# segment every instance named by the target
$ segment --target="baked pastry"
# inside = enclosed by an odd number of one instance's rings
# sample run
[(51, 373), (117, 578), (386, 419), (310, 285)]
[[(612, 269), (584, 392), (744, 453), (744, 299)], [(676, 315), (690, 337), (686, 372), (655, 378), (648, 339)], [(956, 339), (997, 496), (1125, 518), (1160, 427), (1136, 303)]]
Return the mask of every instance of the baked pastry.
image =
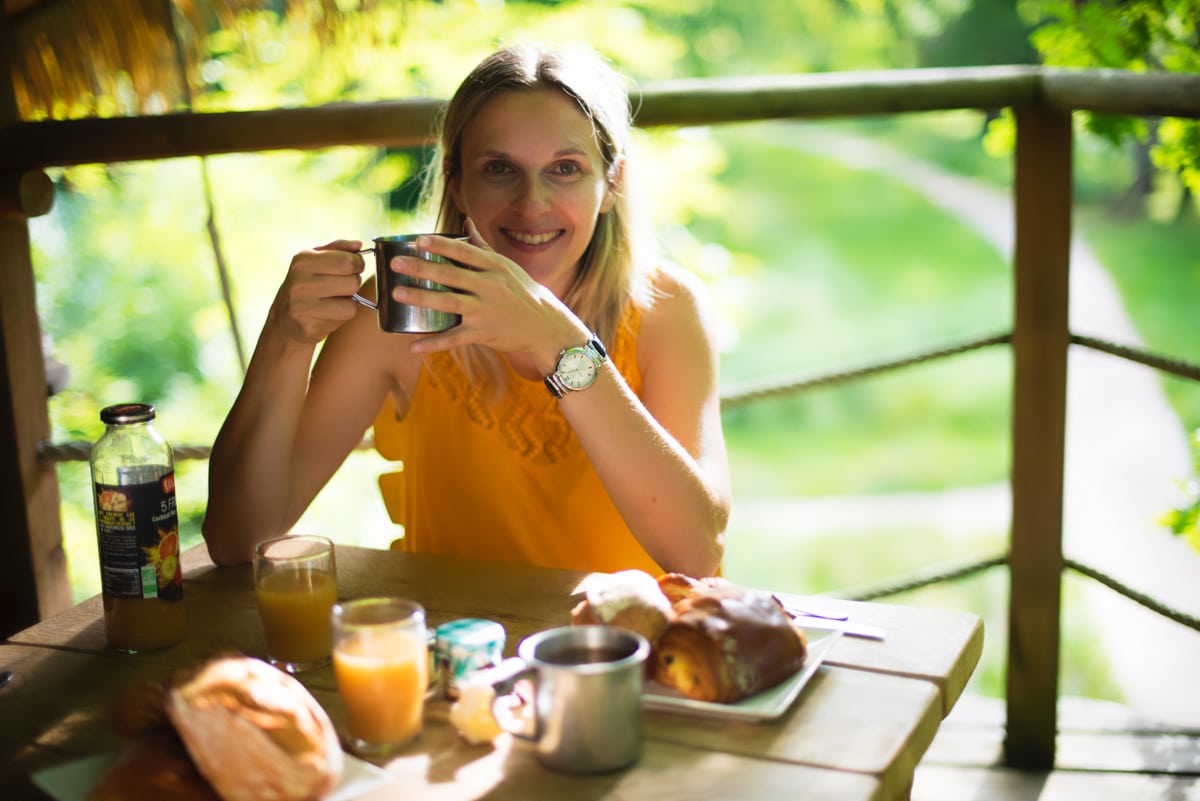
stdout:
[(333, 723), (305, 687), (298, 680), (258, 659), (235, 655), (223, 656), (161, 682), (142, 684), (124, 693), (114, 708), (113, 728), (132, 742), (89, 792), (87, 801), (314, 801), (326, 795), (338, 782), (343, 768), (343, 756)]
[(226, 657), (207, 663), (194, 677), (168, 691), (166, 706), (168, 715), (197, 768), (224, 801), (312, 801), (325, 795), (338, 783), (343, 767), (343, 757), (334, 726), (328, 716), (300, 681), (256, 658)]
[(673, 618), (654, 646), (651, 676), (658, 682), (677, 689), (692, 699), (722, 703), (732, 702), (773, 686), (796, 672), (803, 664), (806, 654), (806, 644), (803, 633), (794, 627), (780, 605), (769, 593), (724, 583), (718, 586), (697, 586), (673, 606)]
[(88, 791), (87, 801), (223, 801), (199, 773), (179, 739), (168, 729), (163, 729), (157, 737), (144, 736), (134, 741), (106, 771), (97, 784)]
[(694, 578), (681, 573), (667, 573), (660, 576), (657, 580), (660, 588), (673, 606), (681, 600), (691, 594), (695, 589), (703, 587), (725, 586), (729, 584), (726, 579), (719, 577)]
[(671, 604), (661, 590), (656, 579), (644, 571), (631, 569), (610, 574), (596, 574), (590, 577), (585, 588), (585, 597), (571, 611), (571, 621), (573, 625), (595, 624), (619, 626), (639, 633), (653, 645), (666, 628), (671, 614)]

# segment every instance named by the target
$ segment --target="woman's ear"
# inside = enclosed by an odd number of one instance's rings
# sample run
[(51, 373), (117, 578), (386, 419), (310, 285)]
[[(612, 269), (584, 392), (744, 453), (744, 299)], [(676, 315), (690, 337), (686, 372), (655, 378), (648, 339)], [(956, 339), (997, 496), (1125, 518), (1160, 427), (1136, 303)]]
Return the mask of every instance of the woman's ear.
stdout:
[(622, 190), (623, 185), (625, 160), (622, 156), (608, 169), (605, 194), (600, 207), (600, 213), (606, 213), (612, 210), (618, 195)]

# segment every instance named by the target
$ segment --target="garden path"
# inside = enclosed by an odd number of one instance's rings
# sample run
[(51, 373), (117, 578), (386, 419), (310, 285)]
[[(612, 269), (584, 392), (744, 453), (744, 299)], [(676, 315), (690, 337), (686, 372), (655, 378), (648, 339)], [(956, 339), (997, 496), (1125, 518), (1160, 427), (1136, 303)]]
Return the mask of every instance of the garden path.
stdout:
[[(1200, 615), (1200, 555), (1161, 527), (1155, 520), (1180, 501), (1179, 483), (1191, 470), (1186, 431), (1167, 401), (1156, 371), (1074, 345), (1069, 352), (1063, 548), (1070, 556), (1192, 615)], [(1133, 712), (1156, 722), (1195, 725), (1200, 719), (1200, 693), (1195, 690), (1195, 666), (1200, 664), (1200, 635), (1157, 615), (1091, 581), (1083, 581), (1080, 596), (1109, 656), (1112, 674)], [(1010, 260), (1014, 243), (1011, 191), (956, 175), (910, 157), (877, 140), (857, 137), (809, 123), (764, 125), (756, 135), (906, 184), (971, 227)], [(990, 520), (990, 530), (1007, 530), (1011, 516), (1009, 488), (1005, 484), (928, 494), (756, 502), (740, 498), (734, 512), (742, 524), (765, 524), (769, 520), (804, 521), (799, 532), (831, 531), (871, 518), (884, 524), (919, 519), (942, 530), (968, 536), (980, 530), (980, 519)], [(1109, 276), (1077, 231), (1071, 249), (1070, 317), (1072, 332), (1136, 347), (1141, 341)]]

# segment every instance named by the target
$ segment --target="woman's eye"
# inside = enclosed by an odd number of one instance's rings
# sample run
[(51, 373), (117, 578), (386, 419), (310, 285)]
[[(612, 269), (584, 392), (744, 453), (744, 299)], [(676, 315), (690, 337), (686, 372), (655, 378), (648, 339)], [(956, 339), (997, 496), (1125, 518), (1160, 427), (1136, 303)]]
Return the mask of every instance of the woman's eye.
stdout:
[(579, 165), (574, 162), (560, 162), (553, 167), (554, 174), (561, 176), (574, 176), (580, 174), (582, 171)]
[(512, 169), (511, 165), (506, 162), (498, 161), (487, 162), (484, 166), (484, 172), (486, 175), (497, 176), (507, 175), (511, 173)]

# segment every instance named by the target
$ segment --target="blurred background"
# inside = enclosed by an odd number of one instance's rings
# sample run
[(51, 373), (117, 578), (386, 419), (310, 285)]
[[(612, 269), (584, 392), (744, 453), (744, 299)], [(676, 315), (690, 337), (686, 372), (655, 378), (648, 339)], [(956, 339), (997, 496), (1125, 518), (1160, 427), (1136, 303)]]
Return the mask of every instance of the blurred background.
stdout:
[[(46, 103), (17, 87), (23, 118), (253, 109), (418, 97), (446, 98), (476, 61), (500, 44), (529, 39), (592, 45), (639, 86), (670, 79), (1022, 63), (1197, 72), (1197, 2), (1006, 2), (1002, 0), (828, 0), (749, 4), (735, 0), (583, 1), (346, 0), (141, 3), (131, 0), (75, 8), (110, 30), (156, 6), (165, 49), (160, 64), (122, 64), (105, 46), (74, 43), (95, 77)], [(636, 155), (664, 255), (707, 281), (722, 322), (722, 388), (731, 396), (759, 384), (814, 378), (1005, 332), (1011, 328), (1012, 122), (1002, 113), (965, 111), (817, 122), (776, 122), (639, 131)], [(102, 431), (97, 412), (110, 403), (144, 400), (158, 407), (158, 428), (175, 446), (210, 445), (240, 385), (244, 364), (293, 253), (338, 238), (363, 238), (427, 228), (414, 205), (425, 149), (344, 148), (54, 169), (57, 195), (53, 213), (30, 221), (40, 315), (60, 377), (50, 404), (55, 441), (94, 441)], [(728, 408), (724, 416), (736, 494), (724, 572), (738, 582), (796, 592), (838, 594), (912, 571), (1006, 553), (1009, 523), (1011, 356), (1007, 349), (984, 349), (850, 384), (823, 382), (809, 391)], [(1078, 116), (1072, 329), (1188, 359), (1200, 352), (1200, 226), (1193, 191), (1200, 188), (1200, 134), (1193, 122)], [(1192, 433), (1200, 424), (1200, 385), (1072, 354), (1065, 547), (1110, 555), (1179, 603), (1194, 603), (1200, 580)], [(1121, 598), (1117, 607), (1068, 572), (1065, 580), (1061, 693), (1136, 705), (1166, 717), (1135, 665), (1120, 664), (1132, 628), (1174, 626), (1159, 656), (1195, 665), (1195, 634), (1169, 622), (1152, 624)], [(354, 453), (295, 529), (383, 548), (402, 533), (388, 520), (375, 481), (389, 466), (372, 450)], [(985, 617), (988, 643), (971, 691), (1002, 697), (1008, 581), (1001, 569), (884, 600), (969, 610)], [(87, 463), (60, 464), (64, 532), (76, 601), (100, 590)], [(206, 460), (176, 465), (184, 546), (197, 543), (207, 493)], [(61, 3), (14, 16), (14, 41), (35, 50), (63, 34)]]

